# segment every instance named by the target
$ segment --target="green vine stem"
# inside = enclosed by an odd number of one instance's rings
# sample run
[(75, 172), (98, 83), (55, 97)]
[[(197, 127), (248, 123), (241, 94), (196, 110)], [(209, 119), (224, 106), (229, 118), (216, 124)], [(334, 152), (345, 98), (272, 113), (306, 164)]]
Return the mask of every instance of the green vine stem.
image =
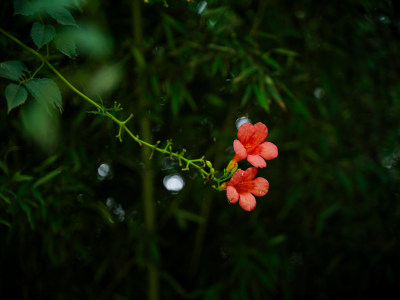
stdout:
[[(186, 166), (181, 170), (189, 170), (190, 167), (196, 168), (204, 180), (204, 181), (213, 182), (212, 187), (217, 190), (220, 190), (221, 185), (232, 177), (234, 170), (230, 172), (224, 171), (221, 177), (216, 177), (217, 173), (212, 166), (211, 162), (206, 160), (204, 156), (197, 159), (189, 159), (183, 155), (185, 155), (186, 150), (182, 150), (181, 152), (172, 152), (172, 141), (168, 140), (166, 144), (163, 148), (158, 147), (160, 143), (158, 140), (154, 145), (139, 138), (139, 135), (135, 135), (127, 126), (128, 121), (133, 117), (132, 113), (126, 120), (122, 121), (115, 117), (110, 111), (115, 111), (122, 110), (119, 104), (115, 103), (113, 108), (107, 109), (102, 105), (93, 100), (78, 89), (72, 84), (49, 62), (47, 58), (12, 35), (0, 27), (0, 33), (34, 55), (41, 60), (42, 64), (50, 68), (57, 77), (65, 83), (68, 87), (82, 98), (93, 106), (97, 108), (97, 113), (109, 118), (117, 124), (119, 128), (118, 133), (116, 137), (122, 142), (122, 132), (124, 131), (137, 143), (141, 146), (145, 146), (151, 149), (150, 159), (152, 158), (154, 151), (170, 156), (171, 159), (177, 159), (181, 168), (184, 164)], [(42, 67), (41, 65), (38, 70), (35, 71), (35, 75)], [(205, 171), (207, 167), (210, 171)]]

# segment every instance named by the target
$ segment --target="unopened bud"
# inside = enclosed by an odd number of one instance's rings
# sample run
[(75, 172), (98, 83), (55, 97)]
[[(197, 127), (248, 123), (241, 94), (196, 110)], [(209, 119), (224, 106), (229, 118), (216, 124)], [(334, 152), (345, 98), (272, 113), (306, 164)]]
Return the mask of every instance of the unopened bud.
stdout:
[(226, 169), (227, 172), (231, 172), (234, 168), (236, 172), (238, 166), (236, 161), (235, 160), (231, 160), (228, 165)]

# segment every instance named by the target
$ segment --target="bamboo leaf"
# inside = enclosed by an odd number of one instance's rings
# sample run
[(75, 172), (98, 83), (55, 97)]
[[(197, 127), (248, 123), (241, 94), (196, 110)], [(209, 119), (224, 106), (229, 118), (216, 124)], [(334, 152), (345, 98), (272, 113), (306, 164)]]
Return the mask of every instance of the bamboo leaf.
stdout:
[(266, 75), (265, 80), (268, 89), (271, 94), (272, 98), (276, 101), (281, 108), (286, 111), (286, 106), (278, 90), (275, 85), (275, 84), (273, 80), (270, 76)]
[(61, 173), (61, 169), (56, 169), (42, 177), (37, 180), (33, 186), (35, 188), (45, 183), (46, 183), (51, 180), (55, 177)]
[(263, 107), (268, 113), (270, 110), (265, 93), (263, 93), (258, 85), (254, 84), (253, 87), (254, 94), (255, 94), (258, 101), (261, 107)]

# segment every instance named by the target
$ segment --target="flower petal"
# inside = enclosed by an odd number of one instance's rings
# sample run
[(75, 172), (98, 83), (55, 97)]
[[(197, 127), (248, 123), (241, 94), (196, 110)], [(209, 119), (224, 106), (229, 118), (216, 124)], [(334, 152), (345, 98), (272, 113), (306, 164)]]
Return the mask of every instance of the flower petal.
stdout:
[(254, 166), (255, 167), (261, 168), (266, 167), (266, 163), (264, 159), (259, 155), (248, 155), (247, 158), (248, 162)]
[(256, 146), (263, 142), (266, 138), (268, 134), (268, 130), (266, 125), (260, 122), (259, 122), (254, 125), (254, 127), (255, 131), (249, 142), (250, 142), (251, 145)]
[(226, 188), (227, 193), (227, 197), (229, 201), (233, 204), (237, 203), (237, 202), (239, 199), (239, 195), (236, 189), (232, 186), (227, 186), (227, 190)]
[(236, 185), (241, 182), (243, 181), (243, 177), (244, 171), (240, 169), (238, 169), (233, 175), (228, 183), (230, 183), (232, 185)]
[(251, 180), (256, 176), (257, 172), (257, 168), (255, 167), (251, 167), (249, 168), (245, 171), (244, 172), (243, 177), (243, 181), (249, 181)]
[(269, 187), (269, 183), (265, 178), (259, 177), (253, 180), (253, 182), (254, 186), (251, 192), (253, 194), (256, 196), (263, 196), (268, 193)]
[(244, 210), (249, 211), (253, 210), (256, 206), (256, 201), (254, 196), (250, 193), (244, 193), (240, 194), (239, 204)]
[(241, 160), (246, 158), (247, 156), (247, 152), (245, 148), (242, 143), (238, 140), (234, 140), (233, 144), (234, 150), (236, 154), (240, 159)]
[(251, 139), (254, 134), (256, 130), (252, 124), (248, 122), (246, 122), (239, 127), (238, 133), (238, 137), (240, 141), (244, 144), (248, 144), (246, 143)]
[(269, 160), (276, 158), (278, 155), (278, 149), (276, 145), (270, 142), (263, 142), (265, 143), (260, 144), (254, 152), (262, 156), (264, 159)]

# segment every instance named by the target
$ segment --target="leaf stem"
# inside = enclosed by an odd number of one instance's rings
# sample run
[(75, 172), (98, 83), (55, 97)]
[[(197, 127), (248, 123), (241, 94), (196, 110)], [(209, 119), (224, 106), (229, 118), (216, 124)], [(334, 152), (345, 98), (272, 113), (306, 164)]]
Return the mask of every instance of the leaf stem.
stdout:
[[(101, 114), (109, 118), (117, 124), (119, 125), (119, 133), (117, 136), (121, 142), (121, 131), (123, 130), (136, 142), (140, 145), (144, 145), (152, 149), (152, 151), (156, 151), (168, 155), (172, 158), (176, 158), (180, 162), (186, 163), (184, 170), (188, 170), (190, 166), (196, 168), (204, 179), (206, 178), (217, 183), (216, 190), (225, 181), (233, 175), (224, 173), (220, 178), (214, 176), (216, 172), (207, 172), (205, 169), (205, 161), (204, 157), (196, 159), (189, 159), (184, 156), (185, 150), (180, 153), (172, 151), (172, 141), (168, 140), (165, 148), (159, 148), (158, 143), (152, 144), (140, 139), (139, 136), (133, 134), (126, 124), (133, 116), (132, 114), (127, 120), (123, 121), (120, 120), (107, 110), (105, 110), (103, 106), (96, 102), (79, 90), (64, 77), (48, 60), (48, 59), (35, 50), (28, 46), (17, 38), (1, 28), (0, 29), (0, 33), (2, 34), (41, 60), (42, 65), (47, 65), (61, 81), (62, 81), (73, 91), (85, 100), (98, 109)], [(43, 67), (41, 66), (33, 73), (32, 78)]]

